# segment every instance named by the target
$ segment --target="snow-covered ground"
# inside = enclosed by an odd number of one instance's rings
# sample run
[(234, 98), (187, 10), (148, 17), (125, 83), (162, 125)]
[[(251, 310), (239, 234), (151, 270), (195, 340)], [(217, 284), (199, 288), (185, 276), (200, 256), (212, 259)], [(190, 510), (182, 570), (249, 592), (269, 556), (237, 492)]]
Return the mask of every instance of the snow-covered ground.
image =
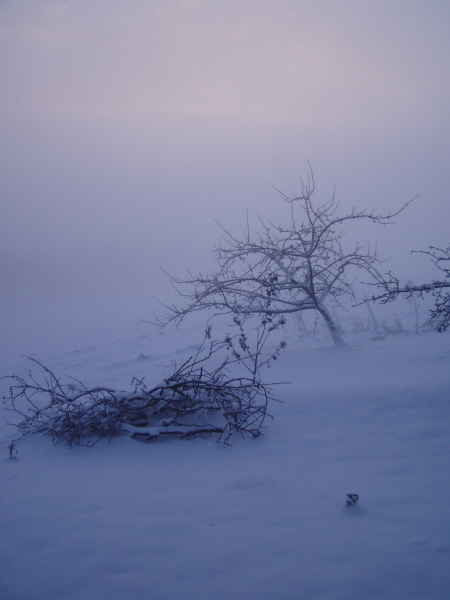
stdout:
[[(7, 446), (17, 434), (3, 419), (0, 428), (1, 510), (0, 599), (5, 600), (303, 600), (444, 600), (450, 595), (450, 334), (429, 333), (420, 335), (397, 335), (378, 341), (365, 340), (345, 349), (301, 341), (292, 333), (286, 350), (267, 374), (268, 380), (292, 382), (276, 390), (283, 403), (270, 406), (273, 416), (263, 437), (252, 439), (233, 438), (231, 448), (216, 443), (215, 438), (186, 440), (170, 439), (143, 444), (125, 437), (99, 443), (92, 448), (53, 446), (50, 438), (35, 436), (19, 441), (17, 460), (9, 460)], [(161, 379), (161, 375), (201, 340), (193, 329), (157, 333), (147, 324), (138, 322), (129, 327), (80, 333), (63, 342), (1, 347), (2, 374), (27, 373), (27, 363), (18, 351), (33, 355), (60, 375), (71, 375), (91, 385), (102, 384), (127, 390), (132, 376)], [(345, 508), (347, 492), (359, 494), (359, 505)]]

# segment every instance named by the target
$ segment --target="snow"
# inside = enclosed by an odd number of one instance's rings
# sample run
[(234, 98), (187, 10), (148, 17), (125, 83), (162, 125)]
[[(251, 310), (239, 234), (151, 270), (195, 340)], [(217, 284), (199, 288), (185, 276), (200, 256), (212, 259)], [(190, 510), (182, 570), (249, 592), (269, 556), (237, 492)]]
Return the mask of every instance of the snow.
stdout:
[[(187, 598), (198, 600), (386, 600), (441, 600), (449, 596), (450, 581), (450, 334), (394, 335), (378, 341), (361, 339), (345, 349), (300, 340), (293, 330), (279, 359), (266, 373), (269, 381), (291, 381), (276, 391), (284, 403), (272, 405), (265, 435), (255, 439), (233, 438), (231, 448), (216, 443), (215, 438), (185, 440), (161, 439), (145, 444), (123, 437), (90, 448), (55, 446), (44, 435), (20, 439), (17, 459), (9, 460), (7, 447), (17, 433), (3, 419), (0, 430), (1, 508), (0, 598), (7, 600), (63, 599), (68, 600), (176, 600)], [(129, 327), (77, 333), (65, 341), (21, 344), (20, 349), (5, 341), (1, 350), (3, 374), (27, 372), (29, 365), (19, 352), (34, 356), (58, 374), (74, 376), (87, 384), (128, 389), (133, 375), (158, 382), (174, 362), (179, 363), (202, 338), (194, 328), (157, 333), (146, 323), (135, 323)], [(346, 508), (347, 493), (359, 494), (359, 503)]]

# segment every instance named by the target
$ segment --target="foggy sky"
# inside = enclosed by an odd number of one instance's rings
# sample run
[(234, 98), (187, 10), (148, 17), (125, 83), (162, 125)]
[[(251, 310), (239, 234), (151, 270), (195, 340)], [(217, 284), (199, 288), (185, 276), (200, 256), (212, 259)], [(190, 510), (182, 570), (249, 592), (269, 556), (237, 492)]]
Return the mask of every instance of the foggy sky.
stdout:
[(449, 207), (450, 5), (447, 1), (297, 0), (136, 0), (56, 1), (0, 0), (1, 144), (1, 184), (0, 259), (3, 315), (11, 328), (26, 320), (48, 325), (56, 313), (77, 320), (102, 314), (107, 319), (150, 317), (155, 307), (153, 295), (167, 302), (175, 297), (161, 268), (177, 275), (213, 267), (212, 250), (221, 235), (216, 220), (237, 234), (245, 228), (247, 208), (256, 228), (258, 216), (276, 219), (285, 208), (271, 185), (289, 194), (296, 193), (310, 161), (316, 177), (318, 199), (327, 200), (335, 190), (344, 210), (354, 205), (389, 212), (420, 193), (413, 205), (389, 228), (358, 227), (350, 235), (362, 242), (377, 240), (380, 253), (393, 259), (385, 266), (413, 280), (436, 275), (425, 260), (411, 255), (409, 250), (448, 244)]

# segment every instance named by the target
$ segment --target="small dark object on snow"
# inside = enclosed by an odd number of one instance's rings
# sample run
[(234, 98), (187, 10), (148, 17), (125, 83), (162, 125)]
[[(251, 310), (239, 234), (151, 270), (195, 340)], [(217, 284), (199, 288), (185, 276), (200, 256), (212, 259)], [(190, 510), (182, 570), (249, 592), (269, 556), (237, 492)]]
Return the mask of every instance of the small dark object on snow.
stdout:
[(352, 494), (347, 494), (347, 497), (346, 506), (352, 506), (357, 504), (359, 499), (359, 496), (360, 495), (351, 493)]

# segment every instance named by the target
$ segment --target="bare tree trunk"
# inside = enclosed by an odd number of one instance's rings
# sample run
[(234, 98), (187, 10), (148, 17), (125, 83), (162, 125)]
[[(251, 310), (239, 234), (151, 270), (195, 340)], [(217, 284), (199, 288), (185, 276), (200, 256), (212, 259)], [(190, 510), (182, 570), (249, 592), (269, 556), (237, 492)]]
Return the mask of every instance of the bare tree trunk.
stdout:
[(383, 337), (379, 328), (378, 324), (371, 306), (366, 296), (364, 296), (365, 302), (366, 300), (366, 305), (368, 309), (372, 323), (374, 327), (375, 332), (377, 339), (382, 339)]
[(338, 325), (331, 314), (328, 310), (323, 304), (319, 304), (317, 307), (318, 312), (321, 314), (325, 321), (333, 340), (337, 345), (342, 346), (347, 346), (342, 336), (340, 329)]

